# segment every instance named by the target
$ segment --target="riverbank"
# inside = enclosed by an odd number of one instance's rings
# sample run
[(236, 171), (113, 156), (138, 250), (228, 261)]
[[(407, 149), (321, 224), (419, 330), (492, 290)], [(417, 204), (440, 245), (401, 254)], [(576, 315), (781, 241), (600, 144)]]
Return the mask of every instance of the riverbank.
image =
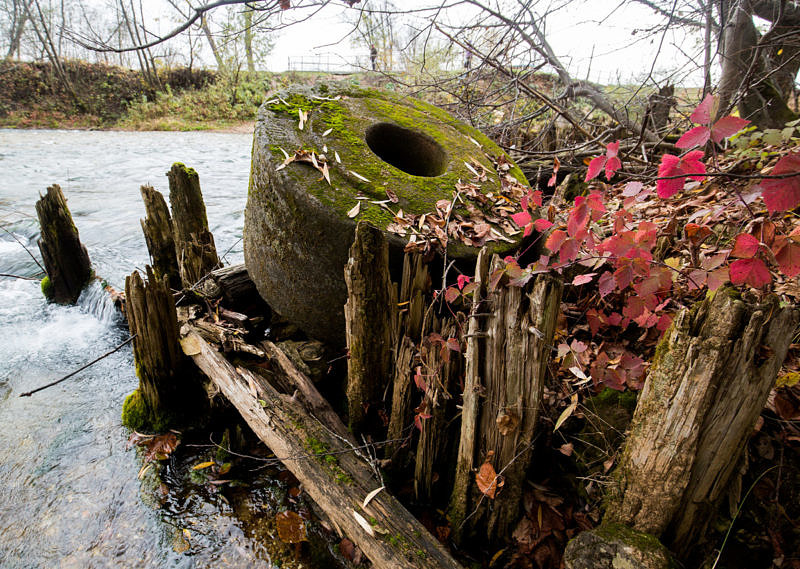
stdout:
[[(153, 131), (209, 131), (235, 133), (251, 133), (257, 110), (267, 93), (292, 83), (307, 83), (330, 78), (330, 74), (310, 72), (289, 72), (281, 73), (196, 70), (185, 68), (166, 69), (159, 72), (158, 84), (148, 84), (139, 72), (110, 65), (71, 61), (63, 61), (63, 73), (56, 72), (50, 63), (2, 61), (0, 65), (0, 128)], [(373, 86), (385, 83), (386, 79), (365, 73), (355, 73), (345, 77), (355, 83)]]

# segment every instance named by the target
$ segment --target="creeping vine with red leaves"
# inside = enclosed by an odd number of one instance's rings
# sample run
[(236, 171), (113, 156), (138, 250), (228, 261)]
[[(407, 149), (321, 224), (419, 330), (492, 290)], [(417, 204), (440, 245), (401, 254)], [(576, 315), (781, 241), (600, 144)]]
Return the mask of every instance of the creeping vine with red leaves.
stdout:
[[(791, 279), (800, 274), (800, 226), (782, 223), (783, 233), (773, 218), (800, 205), (800, 152), (794, 150), (779, 159), (770, 172), (757, 174), (746, 198), (736, 189), (732, 190), (753, 218), (736, 234), (690, 221), (683, 228), (689, 261), (673, 258), (662, 260), (655, 254), (660, 228), (650, 220), (633, 218), (632, 208), (653, 197), (653, 181), (657, 199), (668, 201), (685, 191), (697, 189), (711, 177), (724, 179), (730, 173), (718, 170), (716, 146), (744, 129), (750, 121), (729, 115), (714, 121), (716, 99), (709, 94), (689, 116), (696, 125), (679, 138), (676, 145), (684, 154), (662, 154), (656, 178), (629, 181), (619, 196), (611, 196), (599, 178), (602, 172), (608, 182), (621, 172), (620, 140), (607, 144), (605, 153), (590, 160), (584, 181), (591, 183), (588, 195), (576, 197), (568, 211), (556, 212), (552, 206), (541, 216), (542, 194), (529, 189), (520, 202), (520, 211), (510, 216), (527, 238), (535, 229), (544, 239), (545, 255), (523, 268), (515, 257), (506, 257), (504, 266), (491, 275), (489, 286), (495, 289), (502, 280), (512, 286), (522, 286), (537, 273), (552, 271), (566, 275), (575, 288), (595, 282), (600, 302), (584, 313), (592, 337), (608, 326), (626, 329), (632, 323), (643, 329), (667, 330), (678, 305), (674, 297), (676, 286), (689, 291), (715, 290), (725, 284), (767, 289), (773, 285), (775, 274)], [(602, 352), (591, 366), (593, 382), (618, 389), (641, 387), (642, 361), (625, 351), (614, 366), (598, 365)], [(444, 292), (446, 301), (454, 302), (472, 293), (468, 278), (462, 276)], [(768, 213), (757, 217), (752, 206), (761, 197)], [(704, 146), (711, 146), (716, 160), (706, 164)], [(704, 246), (712, 236), (717, 242), (715, 247)]]

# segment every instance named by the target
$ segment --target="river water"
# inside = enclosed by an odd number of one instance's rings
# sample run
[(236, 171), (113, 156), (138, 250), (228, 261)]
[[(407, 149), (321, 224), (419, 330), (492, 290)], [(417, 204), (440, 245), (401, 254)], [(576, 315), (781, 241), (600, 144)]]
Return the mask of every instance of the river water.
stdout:
[[(229, 501), (205, 492), (182, 491), (155, 508), (145, 503), (137, 473), (143, 463), (134, 451), (125, 451), (128, 433), (119, 420), (122, 401), (137, 385), (129, 345), (69, 381), (25, 399), (19, 394), (65, 375), (124, 341), (128, 334), (97, 285), (87, 289), (75, 308), (46, 304), (37, 281), (0, 277), (0, 564), (1, 568), (168, 567), (270, 567), (268, 552)], [(0, 261), (0, 273), (36, 278), (40, 270), (25, 248), (39, 258), (37, 245), (38, 229), (34, 203), (49, 184), (58, 183), (65, 193), (73, 217), (97, 274), (119, 289), (123, 289), (125, 276), (149, 261), (139, 221), (145, 215), (138, 187), (148, 182), (167, 195), (166, 171), (177, 160), (198, 170), (211, 228), (220, 253), (227, 251), (228, 262), (242, 262), (241, 234), (249, 171), (251, 136), (243, 134), (0, 130)]]

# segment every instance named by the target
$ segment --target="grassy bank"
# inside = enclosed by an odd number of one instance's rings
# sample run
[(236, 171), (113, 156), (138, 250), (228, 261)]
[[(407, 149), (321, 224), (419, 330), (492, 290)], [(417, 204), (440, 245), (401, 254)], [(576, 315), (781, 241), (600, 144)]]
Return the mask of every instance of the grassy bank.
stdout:
[[(159, 71), (161, 85), (155, 86), (146, 83), (139, 72), (114, 66), (73, 61), (64, 62), (66, 80), (60, 77), (49, 63), (5, 62), (0, 62), (0, 127), (23, 128), (72, 128), (140, 130), (234, 130), (253, 121), (257, 110), (267, 93), (288, 84), (311, 82), (329, 77), (322, 73), (219, 72), (181, 68)], [(348, 76), (355, 82), (373, 82), (364, 73)]]

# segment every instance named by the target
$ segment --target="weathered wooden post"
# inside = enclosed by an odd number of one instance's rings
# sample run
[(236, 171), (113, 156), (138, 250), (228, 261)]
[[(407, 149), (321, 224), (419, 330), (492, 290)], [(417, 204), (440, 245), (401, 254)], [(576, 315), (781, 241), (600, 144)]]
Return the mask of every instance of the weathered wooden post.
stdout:
[(173, 424), (177, 410), (186, 407), (186, 399), (192, 392), (186, 389), (184, 358), (179, 343), (179, 332), (174, 301), (166, 276), (157, 278), (150, 266), (146, 266), (147, 282), (143, 281), (137, 270), (127, 277), (125, 290), (127, 302), (126, 306), (130, 333), (134, 336), (133, 349), (137, 375), (139, 379), (139, 388), (126, 398), (123, 407), (122, 418), (125, 425), (135, 430), (143, 429), (161, 431)]
[(209, 229), (205, 206), (202, 196), (197, 172), (181, 163), (175, 163), (167, 174), (170, 190), (170, 203), (173, 215), (174, 235), (177, 258), (181, 278), (184, 287), (191, 288), (204, 278), (209, 273), (220, 265), (216, 250), (213, 236)]
[[(466, 413), (462, 418), (462, 433), (456, 478), (462, 485), (453, 487), (450, 516), (454, 527), (462, 529), (468, 507), (478, 511), (471, 519), (472, 526), (483, 521), (489, 540), (506, 538), (520, 514), (523, 481), (530, 462), (536, 427), (559, 310), (562, 288), (561, 280), (551, 275), (541, 275), (524, 287), (509, 286), (499, 287), (489, 295), (489, 315), (478, 319), (480, 312), (473, 314), (474, 325), (470, 323), (470, 340), (483, 338), (483, 346), (472, 345), (467, 357), (478, 360), (468, 363)], [(498, 476), (498, 487), (502, 476), (504, 484), (493, 499), (473, 493), (473, 485), (463, 486), (472, 471), (485, 462), (490, 462)], [(503, 262), (496, 254), (491, 261), (490, 273), (503, 268)], [(474, 396), (479, 389), (485, 395), (476, 414)], [(466, 505), (463, 495), (472, 498)]]
[(395, 323), (397, 316), (397, 294), (389, 274), (389, 253), (388, 244), (382, 231), (366, 222), (359, 222), (355, 232), (355, 238), (344, 273), (348, 291), (348, 299), (344, 307), (347, 343), (349, 353), (347, 391), (350, 427), (355, 432), (360, 429), (365, 419), (365, 406), (378, 402), (382, 397), (392, 376)]
[(36, 202), (36, 209), (41, 231), (41, 235), (38, 244), (44, 263), (47, 275), (42, 282), (42, 291), (49, 300), (62, 304), (75, 304), (81, 291), (91, 278), (93, 273), (90, 261), (85, 246), (80, 242), (78, 230), (73, 221), (60, 186), (55, 184), (47, 188), (47, 193)]
[(617, 475), (619, 486), (611, 498), (603, 523), (623, 523), (635, 529), (658, 536), (680, 557), (685, 557), (703, 534), (723, 498), (786, 354), (798, 321), (798, 310), (794, 307), (781, 307), (777, 297), (771, 296), (761, 303), (742, 299), (733, 289), (723, 289), (709, 296), (693, 309), (680, 312), (658, 347), (653, 365), (640, 395)]
[(166, 202), (162, 194), (149, 185), (143, 185), (140, 189), (146, 212), (146, 217), (140, 221), (151, 260), (154, 274), (159, 279), (166, 277), (170, 287), (179, 290), (182, 286), (176, 253), (173, 224)]

